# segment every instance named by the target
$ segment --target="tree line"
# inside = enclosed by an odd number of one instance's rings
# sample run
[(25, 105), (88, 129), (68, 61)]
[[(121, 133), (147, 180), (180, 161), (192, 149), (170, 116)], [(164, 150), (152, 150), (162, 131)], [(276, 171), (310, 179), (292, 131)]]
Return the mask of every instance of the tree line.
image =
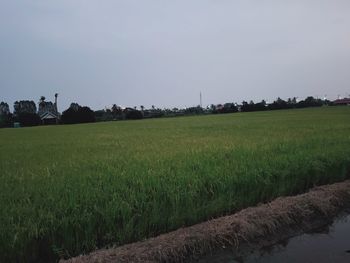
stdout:
[[(81, 106), (76, 103), (71, 103), (68, 109), (64, 110), (61, 115), (58, 114), (60, 124), (65, 124), (86, 123), (100, 121), (125, 120), (131, 120), (148, 118), (171, 117), (191, 115), (212, 114), (219, 114), (241, 112), (276, 110), (312, 107), (319, 107), (325, 105), (333, 105), (332, 101), (315, 98), (310, 96), (305, 99), (298, 102), (296, 98), (290, 98), (286, 100), (278, 98), (272, 103), (268, 103), (264, 100), (256, 103), (252, 100), (248, 102), (244, 101), (240, 104), (237, 103), (213, 104), (205, 108), (198, 106), (179, 109), (180, 108), (167, 108), (161, 109), (154, 106), (148, 109), (141, 105), (140, 107), (130, 107), (122, 108), (115, 104), (111, 107), (112, 108), (94, 111), (87, 106)], [(5, 102), (0, 102), (0, 127), (12, 127), (16, 121), (22, 126), (35, 126), (43, 123), (38, 113), (35, 101), (23, 100), (14, 102), (14, 110), (11, 114), (9, 105)], [(41, 97), (39, 104), (44, 102), (45, 98)]]

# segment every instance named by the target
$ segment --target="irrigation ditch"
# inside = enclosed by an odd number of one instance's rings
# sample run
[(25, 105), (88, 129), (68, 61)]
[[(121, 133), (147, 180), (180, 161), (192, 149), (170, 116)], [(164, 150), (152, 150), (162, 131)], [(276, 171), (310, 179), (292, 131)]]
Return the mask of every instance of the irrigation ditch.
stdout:
[(80, 263), (87, 262), (149, 262), (196, 262), (205, 255), (209, 255), (221, 250), (229, 250), (237, 256), (241, 256), (253, 250), (272, 245), (292, 237), (321, 227), (329, 224), (341, 213), (350, 209), (350, 179), (343, 182), (313, 188), (309, 192), (295, 196), (278, 198), (271, 202), (242, 210), (232, 215), (222, 217), (188, 227), (179, 229), (175, 231), (142, 241), (122, 246), (97, 250), (87, 255), (83, 255), (67, 260), (61, 260), (60, 262)]

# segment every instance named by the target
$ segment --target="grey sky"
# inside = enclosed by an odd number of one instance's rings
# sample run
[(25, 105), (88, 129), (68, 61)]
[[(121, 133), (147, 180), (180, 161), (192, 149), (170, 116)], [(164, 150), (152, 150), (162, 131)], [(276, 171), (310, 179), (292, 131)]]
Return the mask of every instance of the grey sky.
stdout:
[(192, 106), (199, 104), (199, 90), (203, 93), (204, 104), (228, 102), (239, 102), (250, 99), (271, 101), (278, 96), (284, 98), (296, 96), (302, 98), (309, 95), (334, 98), (339, 94), (344, 96), (350, 93), (350, 1), (346, 0), (147, 0), (112, 0), (108, 1), (66, 0), (55, 1), (39, 0), (34, 1), (0, 0), (0, 99), (12, 105), (15, 100), (32, 99), (37, 102), (42, 94), (52, 100), (55, 92), (59, 93), (60, 110), (64, 110), (73, 101), (99, 110), (114, 103), (125, 106), (154, 105), (161, 107)]

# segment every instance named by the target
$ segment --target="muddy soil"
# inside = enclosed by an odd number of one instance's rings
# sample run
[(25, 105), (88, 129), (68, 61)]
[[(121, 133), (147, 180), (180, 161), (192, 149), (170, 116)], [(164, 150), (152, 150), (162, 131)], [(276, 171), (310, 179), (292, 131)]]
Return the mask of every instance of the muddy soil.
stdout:
[(350, 180), (340, 183), (314, 188), (307, 193), (291, 197), (281, 197), (269, 203), (242, 210), (235, 214), (215, 219), (189, 227), (184, 228), (143, 241), (113, 248), (97, 250), (97, 251), (61, 262), (81, 263), (86, 262), (186, 262), (195, 261), (203, 256), (221, 249), (230, 249), (236, 255), (244, 254), (250, 250), (257, 249), (275, 244), (290, 237), (306, 232), (330, 223), (342, 211), (350, 208)]

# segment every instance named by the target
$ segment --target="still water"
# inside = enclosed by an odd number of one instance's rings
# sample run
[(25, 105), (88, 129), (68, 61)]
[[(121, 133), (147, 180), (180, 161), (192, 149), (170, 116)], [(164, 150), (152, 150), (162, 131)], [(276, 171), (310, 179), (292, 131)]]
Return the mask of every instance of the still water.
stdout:
[(286, 263), (298, 262), (317, 263), (350, 263), (350, 215), (339, 217), (331, 226), (330, 226), (317, 232), (306, 234), (292, 238), (284, 242), (268, 248), (261, 249), (241, 258), (234, 258), (234, 256), (228, 252), (220, 252), (219, 254), (208, 257), (199, 262), (228, 263), (277, 263), (281, 262)]

